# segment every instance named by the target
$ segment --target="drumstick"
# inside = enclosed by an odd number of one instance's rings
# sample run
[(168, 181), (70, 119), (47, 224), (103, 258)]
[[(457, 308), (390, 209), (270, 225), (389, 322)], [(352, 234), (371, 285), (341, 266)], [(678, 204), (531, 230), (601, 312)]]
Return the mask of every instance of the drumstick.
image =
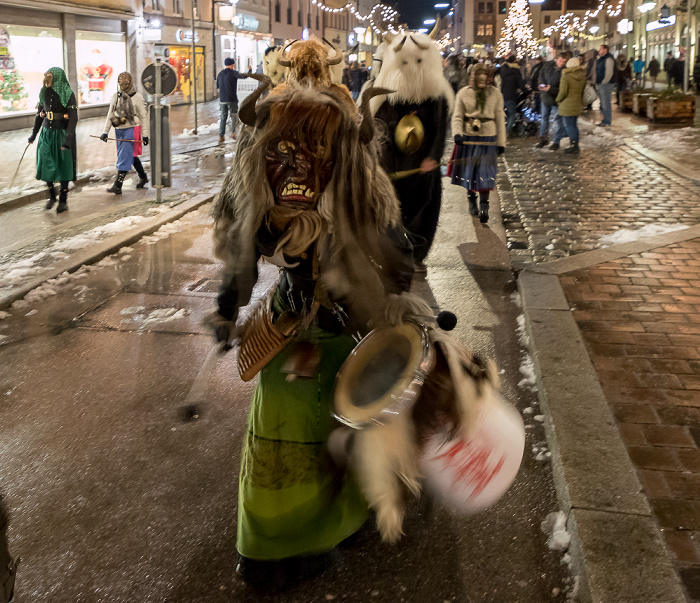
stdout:
[[(106, 140), (121, 142), (135, 142), (133, 143), (144, 142), (141, 140), (123, 139), (113, 138), (107, 138)], [(90, 135), (90, 137), (97, 138), (102, 140), (100, 136), (92, 135)]]

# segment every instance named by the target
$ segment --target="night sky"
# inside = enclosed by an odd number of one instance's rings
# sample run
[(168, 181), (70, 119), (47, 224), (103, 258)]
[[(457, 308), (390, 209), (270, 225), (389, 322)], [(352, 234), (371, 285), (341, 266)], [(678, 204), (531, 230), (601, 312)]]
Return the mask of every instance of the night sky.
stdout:
[[(434, 4), (442, 2), (448, 2), (451, 0), (398, 0), (392, 1), (390, 0), (385, 3), (396, 7), (399, 13), (399, 23), (407, 23), (410, 29), (415, 29), (426, 27), (432, 30), (432, 26), (428, 26), (423, 25), (423, 20), (435, 17), (438, 10), (434, 8)], [(445, 16), (447, 9), (440, 9), (442, 16)]]

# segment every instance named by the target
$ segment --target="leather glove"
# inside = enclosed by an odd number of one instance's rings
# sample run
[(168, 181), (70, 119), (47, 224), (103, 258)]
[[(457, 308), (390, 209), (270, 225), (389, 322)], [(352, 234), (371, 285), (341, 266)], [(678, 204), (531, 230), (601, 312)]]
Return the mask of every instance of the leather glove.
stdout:
[(28, 143), (32, 145), (35, 140), (35, 136), (33, 135), (28, 138)]
[(104, 134), (101, 134), (100, 139), (101, 140), (105, 142), (109, 141), (108, 140), (108, 135), (106, 133), (102, 133)]
[(148, 146), (149, 142), (149, 137), (145, 136), (142, 137), (142, 142), (144, 146)]
[(497, 147), (498, 153), (498, 155), (502, 155), (505, 151), (505, 147), (501, 146), (499, 146)]
[(455, 144), (460, 145), (461, 145), (463, 140), (463, 136), (458, 134), (457, 134), (455, 135), (454, 136), (454, 140)]
[(202, 321), (202, 325), (209, 327), (212, 331), (217, 342), (225, 345), (230, 343), (237, 334), (237, 329), (235, 321), (228, 320), (219, 314), (216, 310), (206, 315), (205, 315)]

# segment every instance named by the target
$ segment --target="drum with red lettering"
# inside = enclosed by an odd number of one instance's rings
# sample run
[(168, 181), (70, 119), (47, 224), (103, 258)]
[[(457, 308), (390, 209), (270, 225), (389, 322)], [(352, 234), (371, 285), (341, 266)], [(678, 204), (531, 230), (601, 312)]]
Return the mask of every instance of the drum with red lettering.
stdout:
[(456, 511), (467, 514), (475, 513), (493, 504), (503, 496), (517, 475), (523, 456), (525, 437), (524, 425), (519, 413), (511, 406), (500, 400), (483, 404), (474, 425), (469, 431), (462, 430), (451, 440), (444, 434), (436, 434), (431, 437), (424, 449), (420, 466), (426, 481), (426, 486), (432, 494)]

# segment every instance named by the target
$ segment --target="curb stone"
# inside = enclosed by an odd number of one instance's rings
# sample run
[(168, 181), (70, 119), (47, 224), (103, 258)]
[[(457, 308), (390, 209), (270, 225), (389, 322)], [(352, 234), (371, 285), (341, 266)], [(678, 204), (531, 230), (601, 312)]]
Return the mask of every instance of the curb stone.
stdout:
[(134, 228), (109, 237), (97, 244), (75, 252), (63, 262), (47, 270), (29, 281), (19, 288), (0, 296), (0, 310), (4, 310), (36, 288), (48, 280), (57, 277), (65, 272), (72, 273), (76, 271), (82, 266), (96, 263), (105, 257), (114, 253), (122, 247), (135, 243), (144, 236), (151, 234), (166, 224), (177, 220), (214, 199), (214, 194), (197, 195), (190, 200), (177, 205), (174, 209), (164, 214), (155, 216)]
[(678, 603), (687, 601), (683, 589), (626, 449), (558, 277), (567, 272), (609, 261), (646, 250), (700, 237), (700, 225), (690, 228), (524, 268), (518, 278), (530, 348), (537, 376), (538, 396), (546, 417), (545, 428), (550, 449), (555, 484), (560, 505), (567, 516), (567, 527), (572, 536), (570, 551), (580, 582), (579, 598), (582, 603), (637, 603), (641, 601), (660, 603)]

